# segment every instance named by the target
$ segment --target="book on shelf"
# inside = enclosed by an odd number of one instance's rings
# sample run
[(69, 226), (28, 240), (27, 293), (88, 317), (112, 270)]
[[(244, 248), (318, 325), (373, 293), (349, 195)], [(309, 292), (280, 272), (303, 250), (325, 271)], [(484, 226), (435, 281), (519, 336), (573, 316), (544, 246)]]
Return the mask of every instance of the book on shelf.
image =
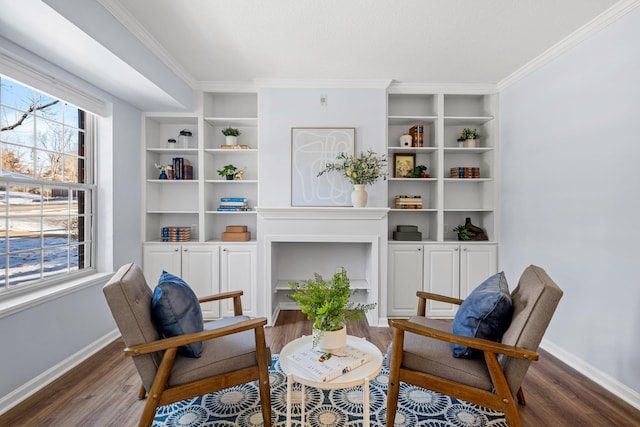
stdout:
[(249, 211), (252, 209), (248, 207), (238, 206), (219, 206), (216, 211), (223, 212), (238, 212)]
[(220, 200), (220, 202), (246, 202), (247, 200), (247, 198), (243, 197), (221, 197)]
[(223, 149), (236, 150), (241, 149), (239, 150), (246, 149), (244, 150), (251, 148), (247, 145), (228, 145), (224, 144), (220, 146), (222, 150)]
[(245, 207), (247, 206), (247, 202), (245, 201), (221, 201), (220, 204), (220, 206), (238, 206)]
[(423, 207), (422, 203), (400, 203), (396, 202), (395, 204), (395, 208), (398, 209), (422, 209)]
[(303, 348), (294, 352), (287, 357), (287, 361), (310, 378), (318, 382), (327, 382), (347, 373), (371, 360), (371, 354), (347, 344), (340, 349), (330, 353), (326, 353), (320, 350), (313, 348)]

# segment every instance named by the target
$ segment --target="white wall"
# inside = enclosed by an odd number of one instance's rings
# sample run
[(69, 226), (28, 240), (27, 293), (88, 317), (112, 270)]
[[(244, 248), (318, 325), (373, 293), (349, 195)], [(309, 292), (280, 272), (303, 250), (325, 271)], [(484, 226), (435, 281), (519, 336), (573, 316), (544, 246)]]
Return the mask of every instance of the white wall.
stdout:
[(640, 146), (637, 135), (640, 113), (640, 9), (636, 9), (544, 67), (504, 90), (500, 96), (501, 186), (501, 230), (500, 263), (513, 287), (523, 269), (530, 264), (541, 265), (566, 293), (545, 337), (551, 343), (635, 391), (640, 392), (640, 343), (638, 329), (640, 322), (640, 282), (637, 275), (640, 258), (640, 207), (639, 172)]
[[(356, 127), (355, 149), (357, 153), (370, 148), (380, 154), (385, 153), (386, 131), (386, 89), (351, 88), (347, 89), (309, 88), (264, 88), (259, 91), (259, 136), (260, 152), (259, 177), (260, 187), (259, 206), (264, 207), (276, 207), (291, 206), (291, 127)], [(380, 181), (375, 184), (367, 187), (369, 207), (386, 207), (385, 190), (385, 182)], [(326, 107), (320, 105), (320, 95), (326, 95), (328, 100)]]
[[(97, 269), (101, 272), (109, 272), (126, 262), (141, 262), (141, 193), (140, 168), (141, 112), (127, 104), (104, 93), (51, 64), (0, 38), (0, 51), (23, 63), (28, 64), (41, 72), (72, 85), (93, 96), (106, 100), (109, 105), (107, 116), (102, 119), (98, 128), (98, 214), (97, 219), (99, 228)], [(44, 374), (53, 367), (64, 363), (82, 350), (98, 342), (116, 327), (103, 296), (102, 282), (4, 317), (0, 317), (0, 341), (2, 348), (0, 352), (0, 410), (4, 404), (10, 404), (9, 394), (23, 387), (22, 392), (29, 392), (28, 383)], [(19, 80), (21, 76), (9, 76)]]

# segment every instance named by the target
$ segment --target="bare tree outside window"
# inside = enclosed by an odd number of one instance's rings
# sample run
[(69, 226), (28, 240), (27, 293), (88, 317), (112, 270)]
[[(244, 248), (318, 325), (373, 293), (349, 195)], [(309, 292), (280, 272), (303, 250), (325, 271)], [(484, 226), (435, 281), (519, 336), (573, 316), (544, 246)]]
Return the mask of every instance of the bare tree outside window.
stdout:
[(0, 206), (5, 216), (0, 225), (0, 293), (28, 284), (35, 284), (91, 267), (91, 237), (93, 184), (85, 176), (86, 148), (87, 138), (85, 125), (88, 115), (84, 111), (62, 101), (0, 76), (0, 151), (2, 162), (0, 177)]

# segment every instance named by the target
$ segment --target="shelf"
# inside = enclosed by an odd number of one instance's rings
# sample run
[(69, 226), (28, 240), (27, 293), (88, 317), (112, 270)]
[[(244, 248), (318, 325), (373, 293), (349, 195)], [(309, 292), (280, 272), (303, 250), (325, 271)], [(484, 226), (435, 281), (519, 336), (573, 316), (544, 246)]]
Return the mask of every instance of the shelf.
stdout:
[(253, 148), (245, 149), (221, 149), (223, 148), (215, 149), (211, 149), (209, 148), (204, 150), (207, 153), (224, 153), (239, 154), (254, 153), (258, 152), (258, 149)]
[(452, 124), (475, 124), (480, 125), (488, 122), (494, 120), (494, 117), (490, 116), (445, 116), (444, 121), (445, 125)]
[(249, 179), (235, 180), (215, 179), (213, 180), (205, 180), (205, 183), (215, 184), (236, 185), (245, 183), (246, 184), (254, 184), (258, 183), (258, 180), (247, 180)]
[(215, 126), (243, 127), (253, 127), (257, 126), (258, 122), (258, 117), (204, 117), (205, 121)]
[(444, 150), (445, 154), (476, 154), (489, 152), (493, 150), (493, 147), (475, 147), (471, 148), (459, 147), (445, 147)]
[(416, 181), (425, 182), (430, 182), (439, 180), (436, 178), (399, 178), (392, 177), (388, 178), (389, 181), (393, 181), (412, 182), (418, 182)]
[[(350, 279), (350, 289), (355, 290), (363, 290), (368, 291), (370, 290), (370, 286), (367, 280), (363, 279)], [(280, 291), (292, 291), (287, 284), (291, 281), (302, 281), (308, 279), (291, 279), (289, 280), (277, 280), (275, 286), (273, 287), (274, 293)]]
[(146, 148), (146, 151), (159, 154), (198, 154), (198, 148), (166, 148), (156, 147)]
[(438, 148), (436, 147), (409, 147), (393, 146), (389, 146), (387, 151), (400, 151), (407, 152), (426, 153), (430, 153), (437, 152)]
[(436, 212), (439, 210), (435, 209), (428, 208), (424, 209), (404, 209), (390, 208), (390, 211), (393, 212), (412, 213), (410, 212)]
[(495, 210), (491, 208), (445, 208), (442, 210), (446, 213), (447, 212), (492, 212)]
[(258, 213), (254, 210), (244, 211), (220, 211), (214, 210), (216, 211), (205, 211), (206, 214), (228, 215), (232, 214), (235, 215), (239, 215), (254, 214)]
[(176, 184), (197, 184), (199, 180), (195, 179), (184, 179), (180, 180), (172, 179), (147, 179), (147, 182), (150, 183), (169, 184), (167, 185)]
[(417, 124), (435, 123), (437, 120), (437, 116), (388, 116), (388, 124), (395, 126), (408, 126), (410, 127)]
[(149, 214), (198, 214), (198, 210), (181, 210), (183, 211), (177, 210), (147, 210), (146, 213)]
[(493, 178), (444, 178), (443, 180), (446, 182), (486, 182), (493, 181)]

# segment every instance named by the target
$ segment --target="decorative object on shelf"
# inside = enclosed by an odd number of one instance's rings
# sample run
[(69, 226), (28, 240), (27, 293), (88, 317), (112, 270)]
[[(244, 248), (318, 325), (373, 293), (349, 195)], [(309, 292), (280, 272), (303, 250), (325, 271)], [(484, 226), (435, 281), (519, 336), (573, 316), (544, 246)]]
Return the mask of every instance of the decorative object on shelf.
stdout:
[(190, 148), (189, 145), (192, 136), (192, 132), (188, 129), (184, 129), (179, 132), (178, 140), (179, 144), (179, 148), (183, 148), (184, 149)]
[(400, 138), (400, 146), (403, 147), (412, 147), (413, 137), (409, 132), (405, 132)]
[(471, 179), (480, 178), (480, 167), (454, 167), (450, 169), (450, 178), (456, 178)]
[(160, 165), (156, 163), (155, 166), (155, 167), (161, 171), (158, 179), (159, 179), (163, 180), (168, 179), (167, 171), (170, 166), (164, 165)]
[(218, 170), (217, 169), (217, 173), (221, 176), (225, 176), (227, 180), (233, 180), (235, 174), (238, 169), (234, 165), (230, 164), (229, 165), (225, 165), (222, 169)]
[(246, 150), (250, 148), (249, 145), (239, 144), (237, 145), (220, 145), (221, 149), (236, 150)]
[(471, 219), (467, 217), (464, 225), (459, 225), (452, 230), (458, 234), (458, 240), (463, 241), (485, 241), (489, 239), (483, 229), (472, 224)]
[(172, 159), (172, 169), (173, 173), (169, 179), (182, 180), (193, 180), (193, 166), (191, 166), (189, 160), (181, 157), (177, 157)]
[(393, 240), (404, 241), (422, 241), (422, 233), (418, 231), (418, 226), (412, 225), (397, 225), (396, 229), (393, 233)]
[[(366, 312), (376, 307), (376, 303), (369, 304), (355, 303), (348, 301), (351, 295), (350, 282), (346, 271), (343, 267), (339, 272), (335, 273), (330, 281), (325, 281), (318, 273), (314, 273), (314, 279), (299, 282), (293, 281), (289, 282), (289, 286), (294, 292), (288, 296), (298, 303), (303, 313), (307, 315), (308, 319), (314, 321), (312, 337), (313, 346), (325, 351), (337, 350), (346, 344), (346, 320), (363, 320)], [(329, 341), (325, 343), (323, 339), (325, 335), (329, 336)], [(337, 332), (330, 335), (329, 332)]]
[(249, 241), (251, 238), (251, 233), (247, 229), (247, 225), (231, 225), (225, 227), (225, 232), (222, 232), (221, 237), (221, 241)]
[(426, 172), (428, 168), (424, 165), (418, 165), (411, 171), (410, 176), (412, 178), (429, 178), (432, 176)]
[(470, 148), (479, 147), (479, 141), (480, 135), (476, 129), (464, 128), (461, 132), (457, 142), (462, 143), (462, 147), (466, 148)]
[(419, 195), (396, 195), (395, 198), (395, 209), (422, 209), (423, 207), (422, 197)]
[(227, 138), (225, 139), (226, 145), (233, 146), (237, 145), (237, 138), (241, 133), (238, 129), (230, 127), (229, 127), (222, 129), (222, 134)]
[(172, 149), (176, 149), (177, 145), (177, 143), (176, 139), (172, 138), (171, 138), (167, 140), (167, 148)]
[(416, 125), (411, 128), (409, 132), (413, 139), (412, 144), (413, 147), (423, 147), (424, 145), (424, 127), (421, 125)]
[(243, 178), (243, 176), (246, 171), (246, 167), (241, 170), (237, 170), (239, 171), (235, 172), (234, 177), (235, 180), (242, 180)]
[(334, 160), (338, 154), (343, 153), (353, 154), (355, 143), (355, 128), (291, 128), (291, 206), (349, 206), (351, 190), (353, 190), (349, 183), (333, 175), (318, 177), (318, 174), (325, 164)]
[(411, 177), (411, 174), (415, 167), (416, 159), (415, 153), (394, 153), (394, 178), (407, 178)]
[(375, 183), (378, 179), (382, 178), (386, 180), (386, 172), (384, 168), (386, 164), (386, 156), (377, 154), (370, 148), (367, 152), (363, 152), (357, 157), (344, 152), (339, 153), (335, 162), (326, 164), (325, 168), (318, 173), (318, 177), (326, 173), (334, 171), (340, 172), (354, 185), (354, 189), (351, 195), (352, 205), (355, 207), (365, 207), (367, 202), (368, 196), (364, 187), (369, 184)]

